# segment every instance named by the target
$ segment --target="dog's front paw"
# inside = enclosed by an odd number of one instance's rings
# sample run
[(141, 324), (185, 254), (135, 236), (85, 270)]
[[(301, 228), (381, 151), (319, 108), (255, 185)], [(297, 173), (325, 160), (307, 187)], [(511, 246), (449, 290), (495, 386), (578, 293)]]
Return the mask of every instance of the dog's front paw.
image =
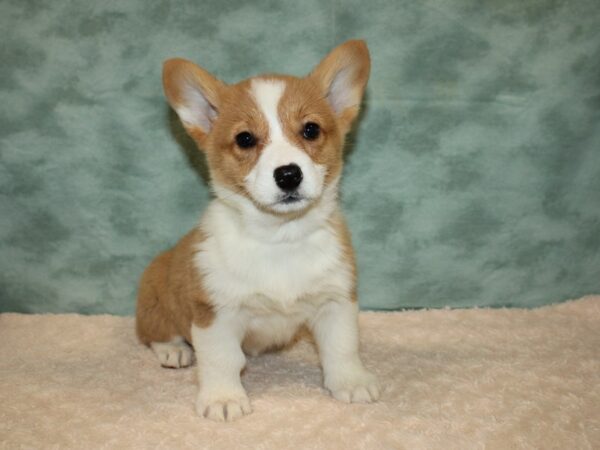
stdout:
[(246, 394), (243, 389), (227, 392), (221, 392), (217, 394), (202, 392), (199, 393), (196, 404), (196, 410), (199, 415), (215, 421), (232, 421), (252, 412), (249, 400)]
[(379, 399), (380, 393), (380, 387), (377, 379), (375, 375), (362, 368), (361, 369), (355, 368), (355, 369), (339, 372), (334, 375), (326, 376), (325, 382), (325, 386), (331, 393), (334, 398), (340, 401), (348, 403), (370, 403)]

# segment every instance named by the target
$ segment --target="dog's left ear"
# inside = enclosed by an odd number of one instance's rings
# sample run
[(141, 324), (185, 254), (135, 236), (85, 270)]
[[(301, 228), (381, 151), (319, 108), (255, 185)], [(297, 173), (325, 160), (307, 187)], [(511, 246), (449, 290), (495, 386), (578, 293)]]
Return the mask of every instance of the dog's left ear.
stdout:
[(332, 50), (308, 76), (318, 84), (336, 115), (338, 119), (344, 134), (349, 130), (352, 123), (358, 114), (360, 105), (369, 76), (370, 70), (370, 57), (366, 43), (362, 40), (350, 40)]

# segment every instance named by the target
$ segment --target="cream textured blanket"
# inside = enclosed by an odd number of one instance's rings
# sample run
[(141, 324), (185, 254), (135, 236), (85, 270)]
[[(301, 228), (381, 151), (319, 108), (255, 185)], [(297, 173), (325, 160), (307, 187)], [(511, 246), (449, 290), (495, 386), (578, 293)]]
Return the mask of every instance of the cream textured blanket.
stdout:
[(384, 387), (381, 402), (371, 405), (345, 405), (329, 397), (321, 385), (321, 374), (315, 349), (306, 339), (284, 352), (249, 358), (243, 380), (255, 412), (234, 423), (214, 423), (197, 417), (193, 409), (197, 385), (194, 368), (171, 370), (160, 367), (150, 350), (135, 341), (132, 318), (108, 316), (2, 314), (0, 318), (0, 448), (169, 448), (236, 448), (395, 449), (504, 449), (513, 448), (600, 449), (600, 296), (532, 310), (510, 309), (430, 310), (389, 313), (361, 312), (362, 352), (366, 365), (376, 371)]

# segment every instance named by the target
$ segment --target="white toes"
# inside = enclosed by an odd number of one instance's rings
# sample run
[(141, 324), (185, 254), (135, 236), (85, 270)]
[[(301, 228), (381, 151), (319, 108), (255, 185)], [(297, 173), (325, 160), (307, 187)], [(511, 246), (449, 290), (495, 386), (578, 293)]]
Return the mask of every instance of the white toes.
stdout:
[(375, 383), (369, 384), (367, 388), (372, 400), (375, 401), (379, 399), (380, 395), (380, 389), (378, 384), (376, 380)]
[(240, 417), (244, 414), (243, 412), (240, 404), (236, 402), (231, 401), (226, 403), (225, 408), (225, 416), (228, 420), (232, 420), (236, 419)]
[(206, 407), (204, 411), (203, 416), (207, 418), (214, 421), (225, 421), (225, 414), (224, 405), (219, 402), (213, 404)]
[(339, 389), (337, 390), (333, 390), (331, 391), (334, 398), (340, 401), (347, 403), (351, 403), (351, 395), (350, 391), (343, 389)]
[(352, 402), (364, 403), (368, 403), (372, 401), (373, 401), (369, 392), (366, 387), (360, 386), (353, 391), (352, 396)]
[(243, 414), (249, 414), (253, 411), (252, 410), (248, 397), (244, 397), (239, 400), (241, 409), (242, 409)]
[(380, 393), (379, 385), (375, 376), (365, 370), (358, 370), (356, 371), (350, 371), (328, 378), (325, 385), (330, 391), (335, 399), (347, 403), (370, 403), (378, 400)]
[(150, 344), (160, 363), (163, 367), (172, 368), (178, 368), (187, 367), (191, 365), (193, 361), (193, 351), (189, 345), (185, 343), (181, 337), (175, 338), (169, 342), (154, 342)]
[(241, 395), (235, 395), (234, 398), (210, 400), (204, 398), (204, 395), (200, 395), (197, 402), (196, 408), (199, 415), (214, 421), (230, 421), (238, 419), (247, 414), (251, 413), (252, 411), (249, 400), (245, 394)]
[(180, 365), (180, 367), (187, 367), (191, 365), (192, 365), (193, 359), (193, 350), (187, 346), (186, 347), (186, 348), (181, 350)]

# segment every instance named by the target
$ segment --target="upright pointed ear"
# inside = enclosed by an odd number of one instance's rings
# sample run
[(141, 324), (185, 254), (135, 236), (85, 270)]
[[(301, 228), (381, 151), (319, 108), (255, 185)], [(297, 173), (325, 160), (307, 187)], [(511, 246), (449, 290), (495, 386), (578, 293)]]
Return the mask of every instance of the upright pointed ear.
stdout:
[(346, 134), (357, 115), (370, 72), (370, 57), (366, 43), (361, 40), (350, 40), (332, 50), (318, 65), (309, 76), (319, 85), (336, 115), (342, 127), (342, 132)]
[(165, 61), (163, 68), (163, 86), (168, 102), (177, 113), (188, 133), (198, 141), (202, 141), (210, 131), (219, 109), (219, 100), (225, 85), (206, 71), (193, 63), (183, 59), (176, 58)]

